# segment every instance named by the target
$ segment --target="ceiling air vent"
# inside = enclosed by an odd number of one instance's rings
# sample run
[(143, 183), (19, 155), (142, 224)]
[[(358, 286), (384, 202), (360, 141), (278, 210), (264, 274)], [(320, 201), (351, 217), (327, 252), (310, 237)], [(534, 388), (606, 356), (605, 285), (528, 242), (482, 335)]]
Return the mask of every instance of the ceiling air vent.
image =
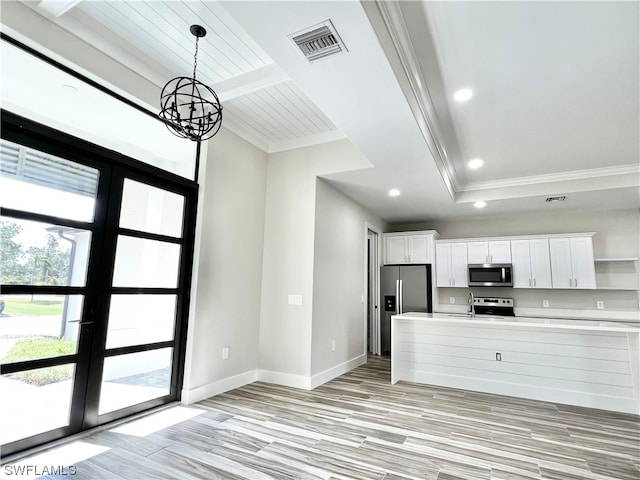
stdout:
[(296, 45), (307, 61), (311, 63), (329, 56), (343, 53), (348, 51), (334, 27), (331, 21), (328, 20), (288, 36)]
[(567, 196), (555, 196), (553, 197), (547, 197), (545, 201), (548, 203), (555, 202), (560, 202), (565, 201), (566, 197)]

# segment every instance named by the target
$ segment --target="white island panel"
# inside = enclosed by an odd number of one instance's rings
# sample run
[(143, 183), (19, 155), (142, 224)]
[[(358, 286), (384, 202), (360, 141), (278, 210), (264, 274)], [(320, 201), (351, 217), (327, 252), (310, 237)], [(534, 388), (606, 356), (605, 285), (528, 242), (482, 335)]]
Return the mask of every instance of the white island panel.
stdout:
[(619, 323), (559, 320), (555, 322), (540, 319), (458, 318), (440, 314), (405, 314), (392, 317), (392, 383), (402, 380), (555, 402), (636, 414), (640, 413), (638, 383), (638, 326)]

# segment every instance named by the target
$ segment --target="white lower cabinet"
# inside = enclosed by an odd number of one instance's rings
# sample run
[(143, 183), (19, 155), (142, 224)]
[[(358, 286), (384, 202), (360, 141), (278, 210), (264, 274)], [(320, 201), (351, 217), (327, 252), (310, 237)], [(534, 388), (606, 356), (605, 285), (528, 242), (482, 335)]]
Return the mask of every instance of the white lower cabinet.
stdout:
[(513, 288), (552, 288), (552, 282), (550, 256), (549, 240), (545, 238), (541, 239), (525, 240), (511, 240), (511, 249), (513, 272)]
[(437, 287), (468, 287), (468, 281), (467, 244), (464, 242), (453, 242), (451, 243), (440, 243), (436, 244), (436, 283)]
[(594, 256), (593, 252), (592, 237), (584, 237), (556, 238), (550, 238), (549, 241), (553, 288), (582, 289), (596, 289)]

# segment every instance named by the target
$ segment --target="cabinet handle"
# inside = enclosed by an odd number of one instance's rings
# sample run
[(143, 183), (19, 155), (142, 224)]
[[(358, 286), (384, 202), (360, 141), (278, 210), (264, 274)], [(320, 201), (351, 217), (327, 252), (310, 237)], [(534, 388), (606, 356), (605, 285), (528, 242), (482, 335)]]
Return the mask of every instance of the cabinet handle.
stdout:
[(533, 282), (533, 286), (536, 287), (536, 280), (534, 277)]
[(572, 289), (573, 285), (573, 282), (571, 278), (569, 280), (569, 285)]
[(532, 285), (531, 278), (529, 278), (529, 287), (533, 286)]
[(578, 283), (577, 279), (574, 279), (574, 287), (576, 288), (578, 287)]

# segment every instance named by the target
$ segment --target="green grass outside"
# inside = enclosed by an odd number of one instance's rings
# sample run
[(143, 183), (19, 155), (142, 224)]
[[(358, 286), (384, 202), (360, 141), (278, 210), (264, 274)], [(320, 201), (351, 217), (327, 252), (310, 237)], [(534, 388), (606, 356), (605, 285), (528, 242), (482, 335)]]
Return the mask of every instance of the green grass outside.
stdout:
[(57, 315), (62, 315), (63, 307), (63, 301), (58, 299), (54, 300), (32, 300), (22, 297), (18, 298), (8, 297), (4, 297), (5, 303), (4, 314), (15, 316), (34, 316)]
[[(59, 356), (74, 354), (76, 350), (76, 345), (75, 341), (55, 338), (41, 337), (43, 338), (21, 339), (16, 342), (2, 359), (3, 364), (4, 363)], [(34, 385), (40, 386), (65, 380), (70, 379), (73, 373), (73, 365), (63, 365), (59, 366), (30, 370), (8, 375), (8, 377)]]

